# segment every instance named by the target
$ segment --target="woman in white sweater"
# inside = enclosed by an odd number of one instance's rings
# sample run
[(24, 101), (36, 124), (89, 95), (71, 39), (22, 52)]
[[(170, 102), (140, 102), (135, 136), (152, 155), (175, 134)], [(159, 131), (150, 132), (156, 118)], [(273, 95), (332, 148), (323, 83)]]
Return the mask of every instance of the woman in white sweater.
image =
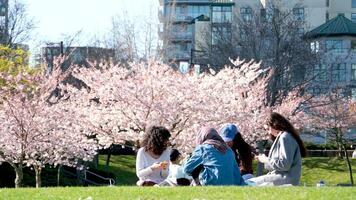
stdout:
[(146, 133), (142, 142), (142, 147), (138, 151), (136, 161), (136, 173), (139, 179), (136, 185), (143, 186), (152, 186), (158, 184), (166, 179), (168, 174), (168, 166), (170, 158), (170, 148), (168, 148), (169, 140), (171, 134), (166, 128), (162, 127), (152, 126)]

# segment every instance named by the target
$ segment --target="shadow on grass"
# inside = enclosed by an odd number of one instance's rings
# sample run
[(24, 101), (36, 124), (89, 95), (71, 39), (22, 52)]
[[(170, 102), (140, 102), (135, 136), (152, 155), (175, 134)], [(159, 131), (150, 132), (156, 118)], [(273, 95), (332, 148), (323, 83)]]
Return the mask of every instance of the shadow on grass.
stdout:
[(106, 155), (100, 155), (99, 160), (99, 164), (98, 169), (102, 170), (103, 171), (107, 171), (114, 174), (115, 176), (116, 185), (136, 185), (136, 183), (138, 179), (136, 175), (135, 166), (135, 156), (123, 155), (116, 156), (112, 156), (110, 160), (109, 168), (107, 170), (105, 165), (106, 159)]
[[(343, 172), (348, 171), (347, 164), (346, 166), (346, 161), (342, 159), (336, 158), (312, 157), (314, 158), (307, 158), (303, 160), (303, 167), (309, 168), (312, 169), (317, 169), (317, 168), (326, 170), (330, 170), (339, 172)], [(356, 162), (354, 160), (352, 163), (352, 166), (355, 166)], [(353, 172), (355, 171), (355, 167), (353, 167)]]

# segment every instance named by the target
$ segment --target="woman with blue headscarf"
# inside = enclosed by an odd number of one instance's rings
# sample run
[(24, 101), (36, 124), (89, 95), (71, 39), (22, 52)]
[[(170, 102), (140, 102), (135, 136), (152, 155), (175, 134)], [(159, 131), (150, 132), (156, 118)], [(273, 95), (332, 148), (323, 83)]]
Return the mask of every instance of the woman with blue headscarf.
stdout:
[(197, 146), (191, 156), (183, 166), (183, 171), (189, 175), (192, 175), (198, 185), (246, 185), (242, 178), (240, 172), (238, 165), (234, 157), (234, 153), (225, 143), (216, 130), (212, 128), (204, 127), (199, 131), (197, 136), (196, 141)]

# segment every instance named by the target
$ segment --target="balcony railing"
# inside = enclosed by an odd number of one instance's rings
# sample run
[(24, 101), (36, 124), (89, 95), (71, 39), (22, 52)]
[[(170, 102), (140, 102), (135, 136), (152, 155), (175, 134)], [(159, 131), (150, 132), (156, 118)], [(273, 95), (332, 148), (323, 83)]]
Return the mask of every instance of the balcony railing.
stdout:
[(189, 60), (190, 58), (190, 53), (188, 52), (174, 52), (172, 53), (168, 53), (167, 55), (169, 59), (182, 60)]
[(170, 34), (169, 38), (174, 41), (188, 41), (192, 40), (192, 34), (190, 33), (182, 33), (176, 34), (178, 33), (173, 33), (171, 34)]
[(340, 49), (332, 49), (324, 50), (320, 50), (320, 52), (323, 52), (327, 54), (331, 54), (344, 55), (356, 55), (356, 49), (342, 48)]

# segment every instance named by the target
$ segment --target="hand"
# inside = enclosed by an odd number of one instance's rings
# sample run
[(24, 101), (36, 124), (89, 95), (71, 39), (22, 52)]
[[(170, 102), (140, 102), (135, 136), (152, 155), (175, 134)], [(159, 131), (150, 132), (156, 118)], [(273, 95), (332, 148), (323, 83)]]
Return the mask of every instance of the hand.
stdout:
[(166, 161), (164, 161), (160, 163), (161, 169), (166, 170), (168, 165), (168, 162)]
[(163, 169), (162, 168), (161, 163), (156, 162), (154, 163), (149, 167), (153, 170)]
[(268, 157), (267, 157), (263, 154), (256, 156), (255, 159), (262, 163), (268, 163), (269, 162)]

